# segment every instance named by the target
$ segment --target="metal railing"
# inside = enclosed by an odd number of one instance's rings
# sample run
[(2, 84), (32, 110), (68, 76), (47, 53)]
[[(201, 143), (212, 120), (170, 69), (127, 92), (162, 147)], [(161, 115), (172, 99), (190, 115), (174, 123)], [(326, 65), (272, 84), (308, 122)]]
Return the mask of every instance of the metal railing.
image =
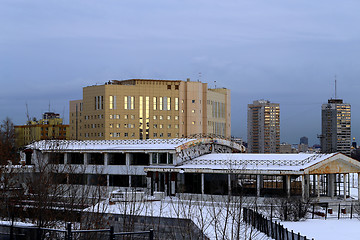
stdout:
[[(72, 224), (67, 222), (66, 229), (57, 229), (41, 227), (31, 226), (24, 226), (4, 225), (0, 225), (1, 227), (5, 227), (9, 228), (9, 232), (6, 233), (2, 232), (0, 233), (1, 239), (7, 239), (11, 240), (22, 239), (28, 239), (23, 237), (28, 234), (20, 233), (25, 230), (32, 231), (32, 235), (29, 239), (41, 240), (46, 239), (56, 239), (73, 240), (75, 234), (79, 235), (83, 235), (92, 233), (96, 234), (97, 233), (102, 233), (107, 234), (108, 238), (102, 237), (102, 239), (116, 240), (116, 236), (148, 235), (149, 240), (154, 240), (154, 233), (153, 228), (147, 231), (127, 232), (115, 232), (113, 225), (108, 229), (98, 229), (80, 230), (76, 230), (72, 229)], [(16, 232), (15, 229), (22, 230)]]
[(262, 215), (252, 210), (247, 208), (243, 208), (243, 218), (245, 222), (246, 223), (252, 226), (258, 230), (266, 234), (267, 236), (272, 238), (276, 240), (305, 240), (310, 239), (305, 236), (303, 236), (299, 233), (295, 234), (293, 230), (289, 230), (279, 223), (275, 221), (276, 222), (273, 222)]

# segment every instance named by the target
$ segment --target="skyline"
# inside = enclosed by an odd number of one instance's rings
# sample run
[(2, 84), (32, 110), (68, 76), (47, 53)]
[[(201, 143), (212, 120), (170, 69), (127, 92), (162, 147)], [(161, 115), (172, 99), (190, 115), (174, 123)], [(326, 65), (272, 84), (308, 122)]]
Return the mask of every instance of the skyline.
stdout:
[(82, 88), (89, 85), (102, 84), (111, 79), (147, 78), (160, 79), (199, 80), (208, 83), (208, 87), (223, 87), (231, 89), (232, 99), (232, 135), (246, 139), (247, 125), (247, 105), (256, 100), (263, 99), (280, 104), (280, 128), (281, 142), (298, 143), (301, 136), (308, 136), (310, 146), (319, 142), (316, 135), (321, 133), (321, 105), (334, 96), (334, 76), (337, 75), (338, 86), (337, 97), (352, 105), (352, 137), (360, 138), (360, 128), (357, 124), (360, 118), (357, 96), (360, 57), (358, 58), (360, 33), (354, 31), (355, 23), (360, 20), (358, 13), (360, 3), (353, 1), (342, 1), (293, 2), (281, 1), (271, 2), (262, 0), (254, 2), (180, 1), (158, 1), (150, 3), (146, 1), (77, 1), (73, 2), (7, 0), (0, 2), (0, 30), (3, 34), (0, 38), (0, 76), (3, 86), (0, 91), (0, 111), (3, 119), (8, 116), (17, 124), (25, 124), (27, 102), (30, 116), (39, 118), (43, 112), (50, 110), (62, 114), (65, 122), (69, 122), (69, 100), (82, 99)]

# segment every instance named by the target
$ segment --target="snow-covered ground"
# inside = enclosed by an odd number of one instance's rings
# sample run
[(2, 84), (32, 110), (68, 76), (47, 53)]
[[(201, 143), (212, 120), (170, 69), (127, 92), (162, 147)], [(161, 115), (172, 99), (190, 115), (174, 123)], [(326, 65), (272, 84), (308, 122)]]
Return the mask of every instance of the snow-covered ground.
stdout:
[(357, 219), (330, 219), (332, 218), (326, 220), (322, 219), (309, 219), (304, 221), (294, 222), (280, 222), (286, 228), (294, 230), (295, 233), (300, 232), (302, 236), (306, 236), (308, 239), (323, 240), (355, 240), (360, 239), (360, 221)]
[(121, 214), (126, 213), (130, 215), (140, 216), (159, 217), (186, 219), (191, 219), (198, 227), (202, 231), (211, 239), (235, 239), (239, 231), (241, 240), (250, 239), (258, 239), (265, 240), (269, 239), (267, 236), (241, 221), (241, 212), (242, 206), (235, 202), (198, 201), (182, 200), (175, 197), (167, 197), (160, 201), (121, 202), (117, 202), (113, 204), (109, 204), (109, 201), (105, 201), (100, 204), (90, 208), (86, 211), (96, 211), (97, 209), (101, 209), (101, 211), (113, 214)]

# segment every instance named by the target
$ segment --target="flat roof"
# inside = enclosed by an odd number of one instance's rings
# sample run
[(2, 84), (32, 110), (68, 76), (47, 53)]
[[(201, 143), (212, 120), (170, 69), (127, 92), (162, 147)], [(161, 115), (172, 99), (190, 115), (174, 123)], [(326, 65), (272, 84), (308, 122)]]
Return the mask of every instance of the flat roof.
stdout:
[(179, 146), (185, 143), (193, 141), (193, 139), (180, 138), (182, 139), (165, 139), (129, 140), (88, 140), (84, 141), (76, 140), (45, 140), (32, 143), (27, 146), (27, 148), (36, 149), (43, 151), (92, 151), (90, 152), (99, 151), (111, 151), (134, 150), (175, 150)]

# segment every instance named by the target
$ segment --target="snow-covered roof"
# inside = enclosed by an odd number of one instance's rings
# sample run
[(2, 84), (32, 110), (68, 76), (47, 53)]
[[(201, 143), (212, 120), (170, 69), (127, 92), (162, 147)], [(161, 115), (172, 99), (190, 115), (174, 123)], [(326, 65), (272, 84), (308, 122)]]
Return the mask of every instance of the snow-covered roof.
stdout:
[(195, 147), (199, 145), (212, 144), (224, 145), (229, 147), (238, 151), (243, 151), (245, 150), (243, 146), (225, 139), (215, 138), (200, 138), (196, 139), (188, 138), (178, 138), (174, 139), (153, 139), (141, 140), (137, 139), (129, 140), (88, 140), (84, 141), (74, 140), (44, 140), (33, 143), (27, 146), (27, 148), (36, 149), (43, 151), (89, 151), (93, 152), (100, 151), (132, 151), (138, 150), (142, 151), (161, 150), (166, 150), (179, 152), (185, 149)]
[[(186, 172), (200, 172), (200, 168), (202, 172), (215, 171), (239, 171), (243, 172), (252, 171), (302, 171), (306, 168), (339, 154), (340, 153), (322, 154), (308, 154), (304, 153), (294, 154), (255, 154), (233, 153), (221, 153), (219, 154), (214, 153), (210, 154), (207, 154), (185, 162), (175, 167), (176, 170), (183, 170)], [(151, 167), (148, 167), (150, 171)]]
[(27, 146), (27, 148), (36, 149), (43, 151), (114, 151), (137, 150), (175, 150), (179, 146), (185, 143), (193, 141), (193, 139), (180, 138), (182, 139), (165, 139), (129, 140), (89, 140), (85, 141), (71, 140), (44, 140), (33, 143)]

